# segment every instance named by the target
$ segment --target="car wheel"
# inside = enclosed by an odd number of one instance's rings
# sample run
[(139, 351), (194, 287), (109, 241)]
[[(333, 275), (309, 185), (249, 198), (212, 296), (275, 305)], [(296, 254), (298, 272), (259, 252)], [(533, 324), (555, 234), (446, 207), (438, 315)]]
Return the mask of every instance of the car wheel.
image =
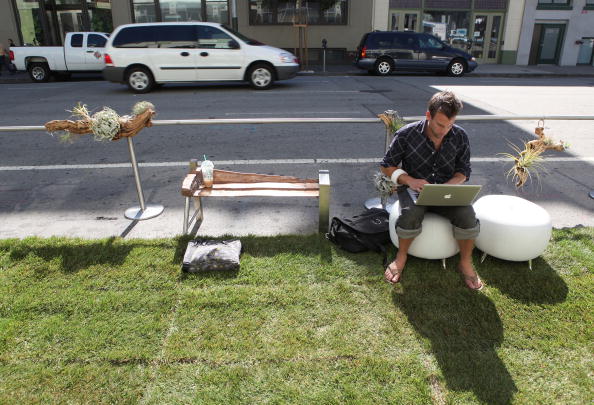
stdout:
[(447, 71), (448, 75), (455, 77), (458, 77), (463, 75), (466, 69), (465, 64), (464, 62), (458, 59), (452, 61), (448, 67)]
[(148, 69), (141, 67), (137, 67), (129, 70), (126, 81), (128, 86), (133, 92), (141, 94), (150, 92), (154, 86), (155, 82), (151, 73)]
[(375, 72), (377, 75), (384, 76), (388, 75), (392, 72), (393, 68), (393, 66), (390, 60), (386, 59), (381, 59), (376, 62), (375, 68)]
[(48, 82), (50, 75), (50, 69), (46, 63), (31, 63), (28, 68), (29, 74), (32, 81), (37, 82)]
[(254, 66), (249, 70), (248, 75), (248, 80), (250, 84), (254, 89), (263, 90), (268, 89), (272, 86), (274, 81), (274, 77), (272, 69), (269, 65), (259, 64)]

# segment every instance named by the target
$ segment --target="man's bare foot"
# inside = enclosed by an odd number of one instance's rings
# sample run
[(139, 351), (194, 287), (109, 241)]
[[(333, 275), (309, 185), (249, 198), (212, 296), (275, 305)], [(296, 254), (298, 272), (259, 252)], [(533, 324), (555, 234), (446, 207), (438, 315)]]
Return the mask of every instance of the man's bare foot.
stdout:
[(403, 260), (397, 256), (395, 260), (389, 264), (385, 271), (385, 280), (390, 283), (393, 284), (400, 282), (405, 263), (406, 263), (406, 258)]
[(458, 270), (461, 274), (467, 287), (472, 290), (479, 291), (483, 288), (483, 284), (477, 273), (475, 271), (471, 263), (466, 263), (460, 262), (458, 266)]

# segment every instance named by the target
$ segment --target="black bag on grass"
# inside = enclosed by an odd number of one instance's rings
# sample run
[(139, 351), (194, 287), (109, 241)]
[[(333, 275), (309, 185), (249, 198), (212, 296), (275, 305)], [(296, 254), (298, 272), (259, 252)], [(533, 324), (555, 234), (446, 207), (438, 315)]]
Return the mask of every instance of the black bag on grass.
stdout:
[(386, 210), (377, 208), (372, 208), (350, 218), (341, 219), (337, 217), (333, 218), (330, 225), (330, 229), (326, 237), (332, 242), (344, 250), (354, 253), (369, 251), (369, 250), (384, 254), (384, 263), (386, 263), (387, 253), (384, 245), (390, 241), (389, 230), (389, 215)]

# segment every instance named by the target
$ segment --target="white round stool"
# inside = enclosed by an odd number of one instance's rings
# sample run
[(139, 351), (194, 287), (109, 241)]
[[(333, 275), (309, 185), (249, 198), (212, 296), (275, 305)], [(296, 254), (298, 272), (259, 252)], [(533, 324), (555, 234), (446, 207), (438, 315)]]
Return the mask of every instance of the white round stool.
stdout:
[[(453, 230), (452, 225), (448, 219), (435, 213), (427, 212), (422, 222), (422, 232), (413, 241), (409, 249), (409, 253), (416, 257), (427, 259), (442, 259), (442, 264), (445, 269), (445, 259), (454, 255), (459, 252), (459, 247), (453, 235)], [(398, 200), (391, 207), (389, 219), (389, 232), (392, 243), (397, 247), (399, 246), (398, 237), (396, 233), (396, 222), (400, 214), (400, 205)]]
[(528, 261), (530, 270), (532, 267), (532, 260), (542, 254), (548, 245), (552, 231), (552, 225), (550, 215), (541, 207), (529, 201), (516, 196), (500, 195), (486, 195), (477, 200), (473, 205), (477, 217), (480, 221), (481, 225), (480, 233), (475, 242), (477, 247), (484, 252), (481, 263), (487, 254), (504, 260), (515, 261)]

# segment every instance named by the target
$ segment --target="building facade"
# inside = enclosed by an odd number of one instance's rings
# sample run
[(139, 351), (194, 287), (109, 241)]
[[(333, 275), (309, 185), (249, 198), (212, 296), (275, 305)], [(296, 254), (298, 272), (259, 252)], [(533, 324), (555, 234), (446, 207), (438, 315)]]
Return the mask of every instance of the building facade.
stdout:
[(309, 63), (321, 63), (323, 39), (327, 45), (326, 63), (342, 63), (350, 61), (363, 34), (373, 30), (409, 30), (432, 33), (451, 45), (469, 51), (480, 63), (529, 64), (558, 64), (563, 65), (592, 64), (592, 52), (594, 41), (594, 0), (0, 0), (0, 42), (7, 43), (9, 37), (18, 45), (61, 45), (66, 31), (91, 31), (110, 32), (119, 25), (133, 22), (204, 21), (218, 22), (232, 26), (245, 35), (274, 46), (290, 50)]
[(553, 64), (564, 66), (587, 65), (593, 65), (594, 29), (594, 0), (525, 0), (523, 15), (517, 50), (516, 65)]
[(389, 30), (410, 30), (431, 33), (454, 47), (460, 48), (472, 54), (479, 63), (500, 63), (504, 57), (504, 47), (505, 41), (503, 37), (508, 10), (508, 0), (390, 0), (389, 19)]
[(6, 42), (9, 37), (18, 45), (61, 45), (66, 32), (75, 31), (89, 31), (110, 32), (118, 25), (135, 22), (210, 21), (234, 26), (243, 34), (271, 45), (296, 52), (300, 48), (309, 50), (304, 54), (311, 63), (320, 62), (322, 46), (322, 39), (326, 40), (327, 47), (326, 58), (329, 63), (346, 61), (364, 33), (376, 29), (386, 29), (386, 17), (388, 10), (388, 0), (145, 0), (0, 0), (0, 7), (4, 12), (0, 14), (0, 42)]

